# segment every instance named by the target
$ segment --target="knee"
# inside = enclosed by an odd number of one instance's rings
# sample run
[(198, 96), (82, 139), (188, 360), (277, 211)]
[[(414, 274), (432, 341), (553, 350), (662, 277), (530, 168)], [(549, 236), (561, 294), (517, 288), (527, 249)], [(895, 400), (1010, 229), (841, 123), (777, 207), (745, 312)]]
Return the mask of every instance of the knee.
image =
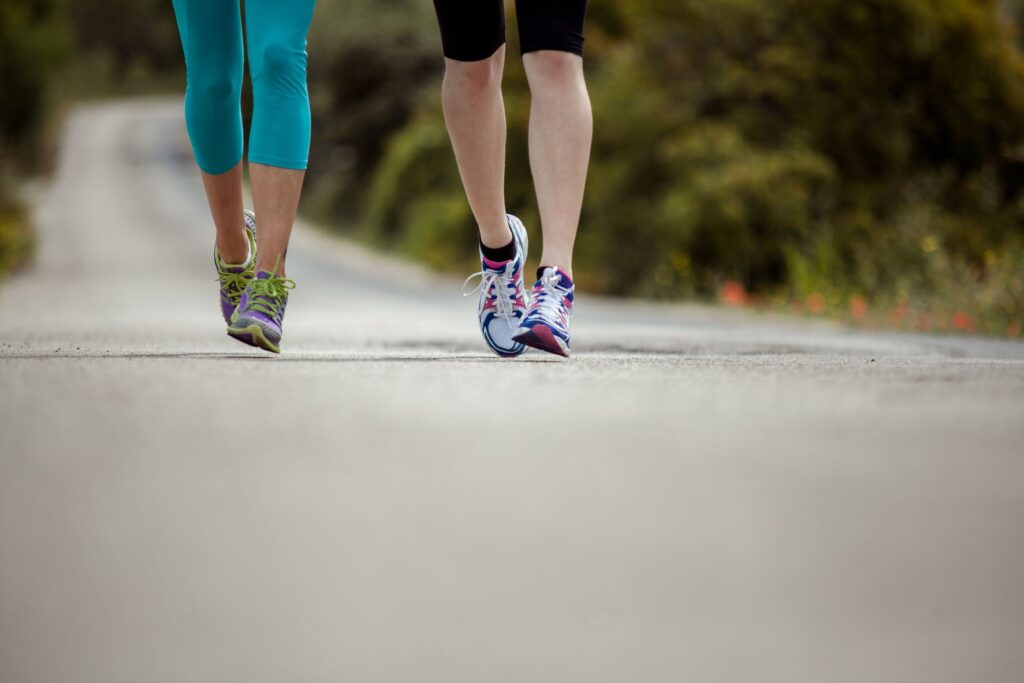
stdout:
[(552, 50), (541, 50), (524, 55), (524, 67), (532, 90), (554, 88), (561, 90), (583, 82), (582, 58), (572, 53)]
[(188, 92), (193, 101), (204, 107), (216, 107), (228, 105), (238, 106), (240, 100), (241, 86), (241, 79), (235, 77), (229, 73), (217, 71), (202, 71), (198, 73), (190, 73), (188, 77)]
[(251, 58), (253, 62), (251, 66), (254, 83), (290, 83), (305, 82), (305, 51), (294, 47), (284, 41), (272, 40), (262, 46)]
[(446, 59), (445, 87), (455, 88), (461, 93), (467, 96), (481, 95), (491, 93), (500, 89), (503, 72), (505, 51), (503, 45), (492, 56), (482, 60), (469, 62)]

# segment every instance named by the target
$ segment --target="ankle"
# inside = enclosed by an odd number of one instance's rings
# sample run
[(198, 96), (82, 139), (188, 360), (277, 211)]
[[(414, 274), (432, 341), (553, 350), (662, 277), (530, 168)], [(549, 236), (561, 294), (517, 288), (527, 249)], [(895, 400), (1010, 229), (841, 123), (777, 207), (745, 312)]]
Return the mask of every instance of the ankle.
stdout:
[(252, 256), (248, 239), (244, 234), (227, 238), (218, 234), (215, 246), (218, 256), (222, 262), (228, 265), (244, 265), (248, 264)]
[(278, 277), (286, 277), (286, 272), (284, 258), (281, 256), (264, 258), (262, 250), (255, 263), (254, 272), (267, 272)]
[(480, 225), (480, 242), (484, 247), (492, 249), (499, 249), (508, 245), (513, 241), (513, 235), (504, 217), (500, 224), (490, 225)]

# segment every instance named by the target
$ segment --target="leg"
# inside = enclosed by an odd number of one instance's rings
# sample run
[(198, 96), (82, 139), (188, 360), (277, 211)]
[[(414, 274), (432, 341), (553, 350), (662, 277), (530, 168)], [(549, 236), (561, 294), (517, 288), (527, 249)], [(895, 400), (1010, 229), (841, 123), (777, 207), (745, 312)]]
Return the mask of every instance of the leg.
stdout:
[(281, 168), (250, 162), (250, 175), (255, 211), (259, 219), (259, 230), (257, 237), (259, 249), (255, 271), (269, 271), (284, 276), (286, 272), (285, 259), (291, 231), (297, 211), (304, 179), (305, 171)]
[(481, 240), (486, 247), (503, 247), (513, 239), (506, 221), (504, 186), (506, 123), (501, 87), (505, 54), (504, 39), (504, 10), (502, 0), (471, 0), (465, 3), (454, 0), (434, 0), (441, 29), (446, 68), (442, 94), (445, 119), (468, 200), (480, 230)]
[(532, 100), (529, 133), (530, 160), (542, 223), (544, 242), (541, 266), (558, 266), (571, 277), (573, 247), (580, 217), (589, 160), (593, 123), (590, 102), (584, 79), (582, 60), (582, 29), (586, 6), (585, 0), (519, 0), (518, 8), (525, 67), (531, 90)]
[(186, 124), (200, 170), (217, 233), (216, 248), (222, 259), (230, 263), (243, 263), (248, 251), (248, 242), (244, 232), (241, 177), (242, 133), (240, 98), (243, 67), (242, 29), (239, 0), (173, 0), (186, 61), (187, 81), (185, 102)]
[(534, 287), (530, 307), (514, 339), (526, 345), (561, 356), (570, 355), (570, 325), (574, 304), (574, 286), (572, 280), (572, 253), (580, 216), (592, 135), (592, 115), (582, 70), (583, 32), (586, 0), (516, 0), (524, 63), (532, 95), (529, 135), (530, 160), (541, 217), (544, 243), (538, 280)]
[(284, 274), (286, 251), (299, 201), (310, 145), (310, 113), (306, 73), (306, 37), (313, 15), (315, 0), (248, 0), (246, 15), (250, 69), (253, 86), (254, 110), (250, 134), (249, 157), (255, 208), (259, 221), (258, 239), (260, 247), (256, 269)]
[(209, 205), (216, 229), (216, 249), (223, 262), (230, 264), (244, 264), (249, 255), (249, 243), (244, 231), (242, 184), (242, 166), (240, 162), (226, 173), (214, 175), (201, 171), (202, 178)]

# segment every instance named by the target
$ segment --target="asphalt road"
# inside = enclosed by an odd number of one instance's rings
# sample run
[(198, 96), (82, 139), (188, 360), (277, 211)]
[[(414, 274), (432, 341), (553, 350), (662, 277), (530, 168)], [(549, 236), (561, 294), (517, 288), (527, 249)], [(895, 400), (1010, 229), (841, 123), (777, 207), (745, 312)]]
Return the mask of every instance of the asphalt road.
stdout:
[(212, 229), (185, 141), (179, 103), (153, 100), (82, 107), (68, 120), (56, 179), (38, 192), (39, 256), (36, 267), (3, 286), (0, 305), (0, 683), (533, 682), (825, 681), (1018, 683), (1024, 679), (1024, 345), (990, 340), (853, 332), (837, 326), (702, 308), (625, 304), (579, 297), (574, 358), (567, 363), (534, 354), (510, 363), (487, 355), (474, 324), (474, 306), (453, 283), (299, 227), (288, 265), (298, 284), (289, 307), (284, 356), (258, 355), (223, 335), (210, 256)]

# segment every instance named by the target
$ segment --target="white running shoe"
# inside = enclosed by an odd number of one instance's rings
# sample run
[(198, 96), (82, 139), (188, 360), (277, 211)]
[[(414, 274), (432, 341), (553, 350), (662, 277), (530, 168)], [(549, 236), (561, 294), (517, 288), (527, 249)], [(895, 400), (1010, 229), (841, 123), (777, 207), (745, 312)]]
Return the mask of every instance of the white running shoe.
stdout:
[[(478, 317), (484, 340), (497, 355), (504, 357), (514, 357), (522, 354), (527, 347), (512, 339), (527, 309), (527, 302), (523, 275), (528, 249), (528, 236), (524, 225), (516, 216), (508, 215), (507, 220), (517, 251), (516, 257), (510, 261), (502, 262), (489, 261), (481, 254), (481, 271), (468, 277), (463, 286), (463, 296), (469, 296), (479, 291)], [(477, 287), (467, 292), (466, 288), (475, 277), (481, 277), (481, 282)]]

